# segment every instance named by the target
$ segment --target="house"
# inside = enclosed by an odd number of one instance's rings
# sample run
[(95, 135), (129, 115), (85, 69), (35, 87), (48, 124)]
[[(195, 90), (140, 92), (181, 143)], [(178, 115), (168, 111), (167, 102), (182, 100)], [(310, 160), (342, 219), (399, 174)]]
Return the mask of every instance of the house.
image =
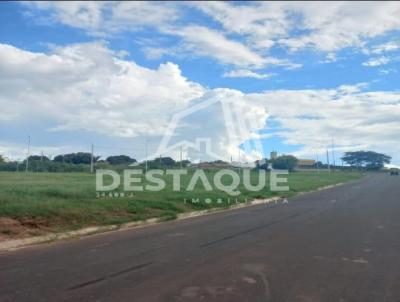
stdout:
[(298, 159), (297, 166), (299, 168), (314, 168), (316, 164), (316, 162), (315, 160), (307, 159)]

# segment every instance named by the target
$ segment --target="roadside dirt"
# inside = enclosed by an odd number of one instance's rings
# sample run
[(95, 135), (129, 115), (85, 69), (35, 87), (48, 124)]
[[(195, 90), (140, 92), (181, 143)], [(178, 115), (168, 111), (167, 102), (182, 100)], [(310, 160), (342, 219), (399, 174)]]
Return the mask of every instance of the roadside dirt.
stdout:
[(0, 241), (3, 241), (11, 239), (16, 239), (28, 237), (33, 236), (37, 236), (42, 235), (48, 233), (48, 227), (42, 222), (27, 218), (22, 221), (19, 221), (11, 218), (5, 217), (0, 217)]

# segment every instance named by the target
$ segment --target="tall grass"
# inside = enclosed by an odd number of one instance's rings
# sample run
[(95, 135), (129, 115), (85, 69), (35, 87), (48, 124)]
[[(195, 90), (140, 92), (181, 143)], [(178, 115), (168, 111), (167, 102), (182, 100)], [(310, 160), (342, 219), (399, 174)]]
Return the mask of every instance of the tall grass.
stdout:
[[(155, 217), (162, 217), (166, 219), (172, 219), (179, 213), (195, 209), (204, 209), (214, 207), (225, 207), (235, 200), (240, 202), (257, 198), (263, 198), (278, 195), (289, 196), (301, 191), (309, 191), (327, 185), (354, 180), (360, 178), (362, 174), (354, 172), (337, 172), (330, 174), (323, 172), (299, 172), (291, 173), (288, 178), (290, 192), (271, 192), (268, 186), (257, 192), (247, 191), (241, 182), (238, 188), (241, 192), (239, 196), (233, 197), (222, 191), (215, 189), (207, 192), (199, 182), (192, 192), (185, 191), (192, 175), (182, 176), (182, 190), (178, 192), (172, 191), (172, 176), (162, 176), (168, 186), (161, 192), (133, 192), (132, 196), (113, 198), (96, 198), (95, 176), (85, 173), (48, 173), (0, 172), (0, 216), (15, 219), (26, 225), (39, 228), (45, 227), (54, 230), (75, 229), (83, 226), (105, 224), (115, 224)], [(215, 171), (207, 171), (206, 175), (212, 185)], [(255, 172), (251, 172), (252, 183), (257, 183), (259, 175)], [(231, 181), (228, 176), (222, 181), (227, 184)], [(192, 198), (201, 202), (191, 203)], [(213, 201), (210, 203), (205, 203), (206, 198)], [(122, 191), (122, 187), (116, 191)], [(222, 199), (217, 203), (218, 198)]]

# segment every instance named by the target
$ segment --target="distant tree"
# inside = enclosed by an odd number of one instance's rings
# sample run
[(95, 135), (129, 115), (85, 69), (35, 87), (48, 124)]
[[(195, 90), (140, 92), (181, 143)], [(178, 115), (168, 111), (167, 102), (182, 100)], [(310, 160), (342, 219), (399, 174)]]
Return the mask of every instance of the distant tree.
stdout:
[(176, 162), (170, 157), (159, 157), (161, 158), (156, 158), (147, 162), (148, 168), (153, 169), (158, 169), (168, 167), (172, 167), (176, 165)]
[(263, 169), (267, 170), (271, 162), (269, 159), (263, 158), (265, 159), (260, 160), (256, 160), (255, 164), (258, 169)]
[(50, 159), (48, 157), (39, 155), (32, 155), (30, 156), (29, 157), (29, 161), (49, 161)]
[(166, 166), (172, 166), (176, 163), (175, 162), (171, 157), (162, 157), (157, 160), (162, 163), (161, 164), (161, 165)]
[(320, 161), (314, 163), (314, 167), (323, 167), (324, 164)]
[(291, 155), (283, 155), (271, 160), (273, 168), (276, 169), (283, 169), (291, 171), (293, 171), (297, 164), (298, 160), (297, 158)]
[(227, 162), (222, 160), (216, 160), (210, 163), (219, 164), (227, 164)]
[(5, 161), (4, 157), (1, 155), (0, 156), (0, 163), (4, 163)]
[[(91, 154), (89, 153), (83, 152), (79, 152), (77, 153), (73, 153), (55, 156), (53, 160), (55, 162), (61, 162), (73, 164), (90, 164), (91, 162)], [(100, 157), (101, 156), (94, 156), (93, 161), (97, 162)]]
[(187, 167), (189, 165), (190, 165), (191, 162), (188, 160), (183, 160), (182, 162), (182, 166)]
[(136, 160), (128, 156), (124, 155), (120, 155), (116, 156), (111, 156), (107, 157), (106, 161), (111, 164), (114, 165), (119, 165), (130, 164), (136, 162)]
[(62, 163), (63, 161), (63, 159), (64, 155), (56, 155), (53, 159), (54, 162), (58, 162)]
[(353, 167), (361, 168), (365, 168), (369, 170), (379, 170), (383, 168), (385, 164), (389, 164), (391, 161), (391, 157), (384, 154), (371, 151), (357, 151), (353, 152), (346, 152), (342, 158), (344, 162)]

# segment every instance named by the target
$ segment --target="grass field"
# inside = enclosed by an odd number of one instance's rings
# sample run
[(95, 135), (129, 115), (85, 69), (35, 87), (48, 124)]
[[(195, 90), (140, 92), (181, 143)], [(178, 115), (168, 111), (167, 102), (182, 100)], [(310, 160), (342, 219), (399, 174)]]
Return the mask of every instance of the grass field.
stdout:
[[(289, 192), (271, 192), (268, 185), (264, 190), (256, 192), (247, 191), (242, 184), (238, 188), (242, 193), (235, 198), (220, 190), (206, 191), (200, 183), (193, 192), (184, 191), (192, 175), (182, 176), (182, 184), (183, 190), (176, 192), (172, 190), (172, 181), (171, 176), (163, 176), (167, 184), (166, 189), (160, 192), (134, 192), (132, 196), (113, 198), (107, 197), (97, 197), (95, 187), (95, 175), (80, 173), (30, 173), (0, 172), (0, 239), (38, 235), (49, 232), (71, 230), (92, 225), (118, 224), (133, 221), (141, 220), (152, 217), (159, 217), (166, 220), (175, 218), (178, 213), (214, 207), (226, 207), (235, 202), (255, 199), (276, 196), (291, 196), (297, 192), (313, 190), (326, 185), (355, 180), (365, 175), (355, 172), (337, 172), (330, 174), (323, 172), (294, 172), (288, 176)], [(211, 180), (215, 172), (208, 171), (206, 176)], [(252, 182), (256, 183), (258, 175), (254, 172), (252, 176)], [(191, 203), (192, 198), (200, 201), (196, 203)], [(213, 202), (207, 203), (205, 198), (209, 198)], [(228, 179), (222, 181), (229, 183)]]

